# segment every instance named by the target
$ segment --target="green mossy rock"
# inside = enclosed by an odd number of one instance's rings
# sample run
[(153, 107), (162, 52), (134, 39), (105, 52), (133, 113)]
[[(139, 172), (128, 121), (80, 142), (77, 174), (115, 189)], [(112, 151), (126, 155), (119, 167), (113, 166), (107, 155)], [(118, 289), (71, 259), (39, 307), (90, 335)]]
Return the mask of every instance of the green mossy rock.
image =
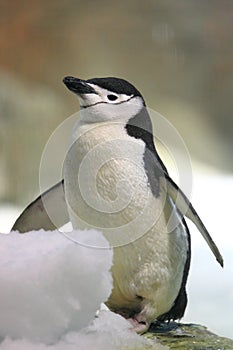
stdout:
[(156, 324), (151, 327), (149, 332), (144, 335), (147, 338), (152, 340), (157, 338), (157, 342), (164, 346), (168, 346), (169, 349), (184, 350), (233, 350), (233, 340), (223, 337), (218, 336), (211, 332), (205, 327), (200, 325), (194, 324), (181, 324), (173, 322), (168, 325), (164, 324)]

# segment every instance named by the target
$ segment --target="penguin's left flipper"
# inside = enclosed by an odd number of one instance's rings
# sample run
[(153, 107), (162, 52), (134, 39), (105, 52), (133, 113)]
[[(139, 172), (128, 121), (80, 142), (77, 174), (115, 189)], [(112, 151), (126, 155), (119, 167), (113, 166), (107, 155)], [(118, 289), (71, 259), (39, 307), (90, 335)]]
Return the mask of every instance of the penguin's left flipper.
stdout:
[(182, 215), (183, 215), (190, 219), (196, 226), (206, 241), (214, 255), (215, 255), (216, 259), (223, 268), (223, 258), (218, 249), (216, 245), (210, 235), (200, 218), (195, 210), (189, 200), (182, 191), (166, 173), (165, 175), (166, 182), (167, 188), (167, 192), (168, 194), (172, 199), (178, 209)]
[[(51, 188), (42, 194), (26, 207), (26, 208), (18, 218), (12, 227), (11, 231), (17, 231), (21, 233), (27, 232), (29, 231), (43, 229), (47, 231), (53, 230), (64, 225), (69, 221), (69, 217), (66, 204), (64, 192), (64, 181), (62, 180)], [(48, 213), (48, 208), (53, 217), (56, 218), (56, 225), (52, 221)]]

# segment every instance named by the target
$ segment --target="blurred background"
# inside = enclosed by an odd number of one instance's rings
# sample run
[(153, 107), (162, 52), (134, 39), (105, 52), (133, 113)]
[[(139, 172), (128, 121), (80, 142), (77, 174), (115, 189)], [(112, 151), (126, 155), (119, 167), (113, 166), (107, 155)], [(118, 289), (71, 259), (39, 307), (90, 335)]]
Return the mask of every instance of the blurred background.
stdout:
[[(223, 252), (230, 259), (232, 252), (231, 198), (233, 194), (232, 170), (233, 136), (232, 98), (233, 88), (233, 2), (228, 0), (178, 0), (118, 1), (62, 0), (54, 1), (36, 0), (8, 1), (0, 0), (0, 211), (0, 232), (11, 225), (19, 211), (39, 193), (39, 167), (42, 151), (53, 130), (66, 118), (78, 110), (78, 102), (62, 83), (62, 78), (68, 74), (83, 78), (113, 76), (125, 78), (134, 84), (142, 93), (149, 107), (157, 111), (167, 118), (180, 133), (189, 151), (193, 165), (194, 181), (194, 204), (211, 229), (211, 233)], [(188, 317), (188, 321), (204, 323), (220, 334), (233, 336), (229, 310), (229, 304), (233, 305), (232, 268), (228, 259), (223, 273), (214, 262), (202, 240), (200, 244), (194, 239), (194, 247), (204, 246), (203, 260), (194, 252), (193, 270), (190, 285), (192, 296)], [(206, 284), (200, 284), (203, 278)], [(201, 299), (206, 292), (206, 299)]]

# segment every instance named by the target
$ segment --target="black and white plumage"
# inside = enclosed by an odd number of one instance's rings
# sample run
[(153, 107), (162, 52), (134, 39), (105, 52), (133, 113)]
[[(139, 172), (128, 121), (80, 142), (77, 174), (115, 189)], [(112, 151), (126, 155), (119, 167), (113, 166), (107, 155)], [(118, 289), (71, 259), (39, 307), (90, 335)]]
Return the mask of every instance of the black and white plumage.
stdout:
[[(171, 179), (155, 148), (151, 121), (141, 94), (133, 85), (123, 79), (111, 78), (94, 78), (86, 81), (72, 77), (66, 77), (63, 82), (80, 100), (80, 117), (73, 130), (71, 145), (66, 158), (64, 170), (64, 180), (42, 195), (27, 208), (16, 222), (13, 229), (22, 232), (34, 229), (30, 219), (39, 208), (40, 216), (38, 220), (34, 219), (34, 228), (53, 229), (54, 226), (44, 208), (42, 198), (46, 196), (50, 200), (59, 194), (61, 198), (60, 215), (61, 225), (70, 219), (75, 228), (99, 227), (114, 247), (114, 255), (112, 271), (113, 279), (113, 290), (106, 304), (112, 310), (123, 315), (133, 323), (135, 330), (143, 333), (155, 319), (165, 321), (180, 319), (183, 315), (187, 304), (186, 285), (189, 269), (191, 252), (189, 231), (183, 216), (185, 215), (194, 222), (206, 240), (219, 263), (223, 266), (223, 259), (203, 224), (187, 198)], [(122, 237), (126, 238), (127, 244), (120, 244)], [(94, 191), (92, 187), (92, 174), (94, 174)]]

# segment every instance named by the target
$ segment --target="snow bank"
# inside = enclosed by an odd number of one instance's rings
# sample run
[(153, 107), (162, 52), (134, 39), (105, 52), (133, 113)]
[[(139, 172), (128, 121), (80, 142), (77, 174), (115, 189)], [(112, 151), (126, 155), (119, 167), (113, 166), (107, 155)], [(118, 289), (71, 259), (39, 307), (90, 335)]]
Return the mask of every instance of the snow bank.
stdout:
[[(90, 349), (103, 350), (107, 349), (116, 350), (125, 348), (130, 349), (167, 349), (159, 345), (154, 344), (133, 332), (129, 323), (120, 316), (108, 311), (101, 311), (99, 317), (95, 319), (95, 314), (101, 303), (107, 299), (112, 289), (112, 278), (109, 271), (112, 264), (112, 249), (99, 249), (82, 246), (71, 241), (58, 231), (48, 232), (42, 230), (25, 234), (12, 233), (0, 235), (0, 277), (1, 281), (0, 296), (0, 350), (82, 350)], [(106, 241), (102, 234), (94, 230), (83, 232), (77, 232), (75, 237), (85, 244), (95, 246), (106, 246)]]
[(85, 350), (89, 349), (98, 350), (118, 350), (122, 349), (143, 350), (149, 349), (158, 350), (168, 350), (169, 348), (153, 342), (144, 338), (129, 330), (129, 323), (122, 317), (109, 311), (101, 311), (99, 318), (95, 319), (89, 326), (78, 332), (74, 332), (66, 334), (56, 344), (50, 345), (43, 344), (38, 342), (34, 343), (26, 339), (17, 340), (13, 340), (6, 338), (0, 346), (0, 350), (76, 350)]
[[(108, 298), (112, 288), (111, 276), (109, 270), (112, 263), (112, 252), (109, 248), (104, 250), (85, 247), (70, 241), (58, 231), (47, 232), (42, 231), (32, 232), (22, 235), (15, 233), (0, 236), (1, 241), (0, 248), (0, 276), (1, 280), (0, 297), (0, 336), (24, 337), (34, 341), (42, 341), (49, 344), (68, 331), (75, 331), (87, 325), (93, 318), (100, 304)], [(104, 237), (96, 231), (78, 232), (83, 242), (95, 245), (106, 244)]]

